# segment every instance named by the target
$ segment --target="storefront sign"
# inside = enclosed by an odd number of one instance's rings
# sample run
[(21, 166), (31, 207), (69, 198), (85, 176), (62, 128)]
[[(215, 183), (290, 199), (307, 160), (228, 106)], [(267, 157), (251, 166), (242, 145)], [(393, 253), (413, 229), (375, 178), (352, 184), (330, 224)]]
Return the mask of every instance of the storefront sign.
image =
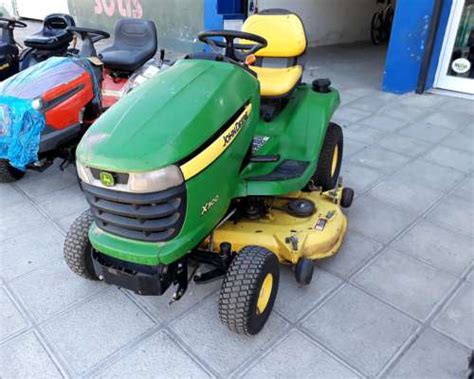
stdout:
[(452, 66), (453, 71), (454, 71), (459, 74), (464, 74), (470, 71), (471, 67), (471, 64), (469, 60), (464, 58), (460, 58), (453, 61)]

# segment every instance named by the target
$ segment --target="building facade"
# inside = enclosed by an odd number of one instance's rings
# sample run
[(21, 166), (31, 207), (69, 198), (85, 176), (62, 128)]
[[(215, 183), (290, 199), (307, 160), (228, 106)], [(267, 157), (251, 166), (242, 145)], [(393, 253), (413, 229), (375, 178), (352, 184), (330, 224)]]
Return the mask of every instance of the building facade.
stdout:
[[(116, 20), (121, 17), (151, 18), (157, 23), (160, 47), (184, 52), (202, 50), (203, 46), (196, 39), (198, 32), (205, 29), (239, 28), (239, 23), (250, 14), (269, 8), (286, 8), (299, 14), (305, 23), (310, 46), (351, 43), (370, 39), (370, 27), (373, 14), (381, 7), (386, 6), (388, 0), (100, 0), (49, 0), (45, 2), (34, 0), (0, 0), (0, 12), (22, 17), (42, 19), (47, 13), (58, 12), (70, 13), (80, 25), (98, 27), (111, 31)], [(403, 93), (416, 91), (420, 93), (434, 88), (474, 97), (474, 0), (396, 0), (393, 23), (381, 88), (388, 92)]]

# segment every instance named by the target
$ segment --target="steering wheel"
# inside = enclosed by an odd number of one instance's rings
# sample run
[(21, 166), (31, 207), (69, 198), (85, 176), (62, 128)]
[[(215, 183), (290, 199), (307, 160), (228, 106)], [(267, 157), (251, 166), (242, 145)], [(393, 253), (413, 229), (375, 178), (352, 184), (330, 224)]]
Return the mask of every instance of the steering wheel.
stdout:
[[(255, 53), (261, 49), (266, 47), (268, 43), (266, 39), (255, 34), (231, 30), (212, 30), (199, 33), (198, 37), (200, 41), (209, 45), (214, 50), (218, 52), (220, 48), (225, 48), (225, 55), (226, 57), (236, 61), (243, 61), (245, 57)], [(234, 43), (234, 39), (243, 39), (256, 43), (254, 44), (246, 44)], [(223, 38), (224, 41), (215, 40), (215, 38)], [(237, 53), (238, 49), (242, 52)]]
[(26, 28), (27, 26), (27, 24), (23, 22), (13, 19), (6, 18), (4, 17), (0, 17), (0, 22), (3, 21), (8, 23), (8, 26), (12, 26), (15, 28)]
[(101, 40), (110, 38), (110, 34), (107, 32), (97, 29), (81, 27), (72, 26), (67, 28), (68, 31), (79, 34), (82, 40), (85, 41), (85, 40), (88, 36), (94, 44), (95, 43)]

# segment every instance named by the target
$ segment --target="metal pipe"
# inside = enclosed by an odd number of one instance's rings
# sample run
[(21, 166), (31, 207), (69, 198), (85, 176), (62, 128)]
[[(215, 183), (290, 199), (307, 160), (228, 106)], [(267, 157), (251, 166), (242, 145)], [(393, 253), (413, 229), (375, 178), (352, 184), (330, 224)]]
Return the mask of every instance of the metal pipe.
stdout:
[(444, 0), (435, 0), (433, 7), (432, 17), (430, 23), (429, 33), (427, 38), (425, 51), (424, 53), (417, 85), (416, 93), (421, 94), (425, 92), (427, 79), (429, 74), (430, 68), (432, 61), (433, 52), (436, 40), (437, 33), (440, 22), (443, 7), (444, 3)]

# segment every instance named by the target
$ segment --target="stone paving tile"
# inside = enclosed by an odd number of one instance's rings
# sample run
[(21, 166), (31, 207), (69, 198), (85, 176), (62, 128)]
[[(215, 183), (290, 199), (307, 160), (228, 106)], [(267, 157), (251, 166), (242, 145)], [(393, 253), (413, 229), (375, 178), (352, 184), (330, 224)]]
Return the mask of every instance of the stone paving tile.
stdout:
[(409, 226), (416, 218), (415, 214), (405, 211), (401, 211), (389, 204), (380, 201), (367, 195), (357, 199), (347, 213), (349, 214), (349, 228), (374, 239), (379, 242), (387, 243), (403, 230)]
[(61, 378), (63, 377), (58, 369), (34, 333), (31, 331), (13, 339), (4, 344), (0, 345), (0, 370), (2, 378), (8, 379), (19, 378), (25, 379), (28, 378)]
[(424, 153), (431, 149), (433, 145), (429, 143), (424, 141), (416, 140), (412, 138), (404, 136), (394, 133), (392, 133), (378, 141), (378, 145), (384, 148), (401, 154), (407, 156), (414, 157)]
[(337, 123), (348, 124), (356, 122), (368, 117), (372, 114), (372, 113), (352, 108), (345, 106), (347, 107), (342, 107), (337, 110), (333, 117), (333, 121)]
[(474, 293), (474, 284), (466, 281), (455, 295), (434, 321), (432, 325), (435, 329), (450, 336), (471, 349), (474, 349)]
[(56, 164), (48, 169), (47, 175), (43, 172), (38, 172), (28, 171), (24, 178), (15, 184), (20, 188), (29, 196), (36, 199), (36, 198), (59, 191), (72, 186), (77, 186), (77, 178), (68, 171), (60, 171), (57, 164)]
[[(343, 153), (344, 159), (357, 153), (367, 147), (368, 145), (358, 141), (352, 140), (348, 138), (344, 137), (344, 147), (343, 145), (344, 151)], [(344, 161), (343, 164), (344, 166)]]
[(222, 325), (218, 317), (217, 302), (217, 296), (212, 296), (170, 325), (172, 329), (190, 348), (200, 359), (204, 360), (221, 375), (226, 377), (251, 357), (259, 356), (271, 342), (283, 334), (288, 329), (288, 324), (275, 313), (271, 315), (263, 330), (256, 337), (246, 337), (235, 334)]
[(75, 187), (68, 188), (49, 194), (41, 196), (37, 200), (40, 206), (46, 210), (50, 216), (57, 220), (66, 218), (67, 217), (78, 213), (88, 208), (88, 204), (83, 193), (78, 186), (73, 186)]
[(424, 141), (433, 143), (437, 143), (445, 139), (448, 135), (452, 133), (452, 130), (438, 126), (428, 124), (416, 123), (418, 124), (413, 124), (401, 129), (397, 132), (401, 135)]
[(445, 97), (428, 94), (418, 95), (412, 94), (408, 94), (403, 96), (400, 100), (400, 104), (408, 106), (415, 106), (421, 108), (430, 108), (439, 106), (446, 101)]
[(474, 269), (472, 269), (470, 273), (466, 278), (466, 280), (471, 282), (474, 283)]
[[(470, 122), (472, 122), (472, 115), (467, 113), (449, 110), (443, 110), (445, 111), (433, 112), (424, 118), (420, 120), (420, 122), (431, 125), (445, 128), (450, 129), (457, 129), (465, 126)], [(451, 109), (457, 109), (457, 107)]]
[(27, 328), (29, 325), (26, 319), (24, 318), (8, 295), (4, 288), (0, 287), (0, 341), (22, 330)]
[[(459, 128), (458, 132), (466, 137), (470, 138), (470, 142), (474, 136), (474, 122), (471, 122), (471, 123), (463, 128)], [(473, 118), (474, 120), (474, 117)]]
[(449, 197), (438, 205), (428, 214), (427, 219), (439, 225), (448, 227), (462, 232), (473, 237), (474, 233), (474, 203), (458, 199), (454, 197)]
[(44, 265), (52, 262), (56, 259), (62, 257), (62, 250), (64, 238), (58, 230), (50, 224), (42, 221), (36, 225), (32, 226), (28, 233), (19, 235), (5, 240), (0, 243), (0, 276), (7, 280), (12, 279)]
[(474, 155), (458, 150), (442, 146), (438, 146), (432, 150), (427, 153), (423, 158), (427, 160), (443, 166), (455, 169), (466, 173), (471, 171), (474, 167)]
[(125, 353), (123, 357), (109, 367), (105, 367), (102, 371), (92, 377), (101, 378), (204, 378), (208, 378), (211, 376), (185, 352), (165, 331), (160, 331), (133, 348), (130, 352)]
[(7, 209), (7, 207), (15, 206), (19, 204), (24, 203), (25, 200), (23, 195), (11, 185), (3, 183), (0, 186), (0, 208), (2, 212)]
[(76, 219), (77, 218), (83, 213), (86, 208), (85, 209), (81, 209), (80, 211), (65, 217), (58, 220), (57, 219), (57, 223), (64, 232), (66, 233), (68, 232), (70, 227)]
[(136, 305), (121, 292), (114, 288), (100, 294), (90, 301), (82, 304), (42, 324), (41, 328), (54, 347), (56, 354), (63, 356), (76, 373), (83, 373), (135, 339), (139, 337), (155, 325)]
[(40, 212), (27, 202), (23, 202), (12, 206), (2, 209), (2, 214), (0, 218), (0, 241), (4, 240), (8, 238), (15, 237), (22, 235), (28, 235), (31, 230), (41, 225), (47, 224), (47, 220), (45, 218)]
[(294, 330), (267, 355), (258, 361), (259, 362), (241, 377), (248, 378), (269, 378), (277, 376), (281, 378), (323, 378), (327, 379), (334, 378), (358, 378), (359, 376), (338, 361), (314, 343), (307, 337), (299, 331)]
[(441, 144), (448, 147), (465, 151), (470, 153), (474, 153), (474, 137), (472, 136), (467, 137), (464, 133), (459, 132), (455, 132), (442, 141)]
[(379, 97), (369, 96), (365, 96), (350, 103), (351, 108), (354, 108), (359, 110), (366, 111), (372, 113), (382, 108), (387, 104), (387, 100)]
[(369, 292), (395, 306), (401, 310), (422, 321), (428, 317), (435, 307), (447, 294), (457, 281), (455, 277), (449, 275), (410, 257), (389, 248), (382, 253), (352, 280)]
[(326, 303), (309, 316), (303, 323), (303, 327), (320, 342), (367, 375), (373, 376), (379, 373), (397, 351), (414, 332), (418, 328), (418, 323), (374, 298), (351, 286), (347, 285)]
[(441, 197), (442, 192), (427, 187), (417, 180), (412, 179), (408, 181), (397, 178), (392, 178), (379, 184), (369, 192), (369, 195), (381, 201), (394, 205), (397, 209), (420, 213), (427, 209), (437, 201)]
[(309, 286), (299, 287), (295, 279), (293, 270), (286, 266), (280, 268), (280, 280), (278, 294), (275, 305), (275, 309), (292, 322), (296, 322), (303, 315), (310, 310), (326, 296), (330, 292), (343, 282), (342, 280), (329, 273), (322, 270), (315, 269), (312, 281)]
[(464, 176), (462, 172), (458, 171), (430, 162), (420, 159), (413, 161), (408, 165), (404, 167), (393, 176), (393, 179), (407, 182), (408, 183), (414, 179), (426, 185), (427, 188), (430, 188), (442, 190), (447, 190), (451, 189), (461, 181)]
[(108, 287), (102, 283), (81, 278), (70, 271), (63, 259), (61, 259), (13, 280), (10, 284), (11, 288), (16, 294), (18, 298), (22, 299), (28, 309), (39, 323), (69, 306), (81, 300), (92, 296), (100, 291), (104, 290)]
[(341, 174), (343, 178), (343, 183), (349, 186), (354, 189), (356, 196), (361, 194), (381, 180), (386, 174), (384, 171), (374, 169), (364, 166), (348, 162), (349, 163), (343, 164)]
[(369, 127), (389, 133), (396, 131), (407, 125), (407, 122), (397, 119), (382, 115), (374, 115), (359, 122), (362, 125), (369, 126)]
[(200, 302), (212, 293), (220, 289), (222, 284), (222, 280), (217, 280), (213, 282), (197, 285), (192, 281), (190, 283), (185, 295), (179, 301), (169, 304), (173, 293), (174, 289), (170, 288), (163, 296), (141, 296), (133, 294), (134, 297), (155, 317), (160, 320), (169, 322), (177, 318), (188, 311), (192, 307)]
[(382, 248), (382, 244), (379, 243), (360, 234), (353, 232), (348, 233), (340, 250), (335, 256), (319, 261), (318, 262), (318, 266), (347, 279), (369, 259)]
[(383, 115), (402, 120), (412, 123), (417, 121), (422, 118), (426, 115), (426, 109), (412, 105), (394, 104), (389, 104), (379, 110), (378, 113)]
[(474, 239), (458, 233), (437, 226), (426, 221), (422, 220), (406, 233), (391, 243), (391, 246), (401, 251), (419, 258), (442, 270), (444, 270), (458, 276), (462, 275), (467, 268), (471, 265), (474, 260)]
[(450, 379), (454, 379), (466, 377), (467, 360), (470, 353), (468, 349), (429, 328), (423, 332), (423, 333), (404, 355), (387, 377), (390, 378), (405, 378), (430, 379), (435, 378)]
[(391, 172), (399, 168), (407, 163), (409, 159), (408, 157), (392, 152), (377, 146), (372, 146), (356, 154), (350, 158), (350, 161), (368, 166), (372, 168), (386, 171)]
[(441, 109), (449, 111), (457, 110), (461, 110), (464, 113), (470, 114), (471, 116), (474, 115), (474, 110), (472, 106), (472, 100), (468, 99), (457, 98), (451, 97), (452, 98), (447, 98), (445, 102), (440, 106)]
[(387, 134), (380, 130), (375, 129), (364, 125), (358, 124), (354, 124), (347, 127), (343, 130), (344, 136), (348, 138), (368, 145), (372, 144), (381, 139)]

